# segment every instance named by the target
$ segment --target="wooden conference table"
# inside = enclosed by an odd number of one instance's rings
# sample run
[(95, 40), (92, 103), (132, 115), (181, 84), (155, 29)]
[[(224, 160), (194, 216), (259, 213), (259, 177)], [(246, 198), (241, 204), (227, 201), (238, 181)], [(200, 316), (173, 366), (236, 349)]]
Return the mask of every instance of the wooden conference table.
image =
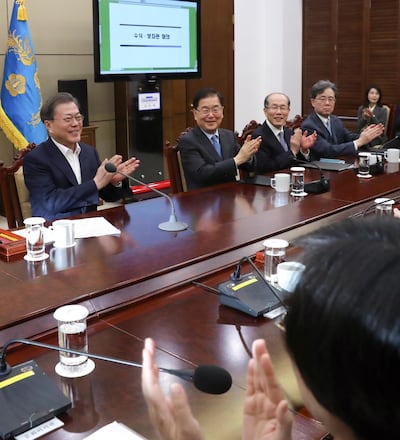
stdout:
[[(222, 396), (205, 395), (186, 384), (194, 412), (205, 428), (206, 438), (240, 438), (241, 409), (245, 390), (246, 369), (252, 340), (258, 337), (266, 338), (277, 371), (284, 388), (295, 405), (300, 404), (279, 329), (268, 319), (256, 319), (219, 305), (218, 295), (190, 283), (195, 280), (213, 288), (226, 280), (238, 260), (262, 249), (262, 241), (269, 236), (280, 236), (291, 240), (323, 225), (362, 212), (373, 203), (374, 198), (384, 196), (397, 197), (400, 193), (400, 174), (396, 166), (385, 174), (362, 180), (357, 178), (353, 170), (336, 173), (326, 173), (331, 179), (331, 190), (325, 194), (311, 195), (299, 200), (276, 193), (271, 188), (241, 183), (226, 184), (173, 196), (178, 219), (189, 224), (188, 230), (177, 233), (162, 232), (156, 226), (169, 218), (170, 208), (166, 199), (156, 198), (99, 212), (122, 231), (120, 235), (79, 240), (75, 247), (60, 255), (48, 248), (51, 257), (43, 263), (29, 264), (22, 259), (0, 263), (0, 346), (13, 337), (39, 338), (45, 342), (56, 343), (53, 312), (58, 306), (73, 303), (83, 304), (90, 310), (89, 329), (89, 351), (139, 362), (144, 338), (151, 335), (157, 342), (157, 363), (167, 368), (187, 368), (201, 364), (218, 364), (232, 373), (234, 387)], [(73, 398), (74, 408), (62, 417), (65, 427), (45, 436), (52, 439), (83, 438), (90, 432), (114, 420), (123, 422), (148, 438), (156, 438), (149, 423), (140, 389), (140, 370), (98, 361), (94, 372), (89, 376), (79, 379), (61, 379), (53, 372), (58, 354), (24, 346), (10, 352), (7, 358), (11, 365), (34, 357), (41, 367)], [(306, 170), (306, 180), (316, 180), (319, 175), (318, 170)], [(162, 384), (166, 386), (176, 379), (165, 374), (161, 376)], [(308, 425), (307, 438), (320, 438), (321, 434), (310, 434)], [(297, 431), (302, 431), (301, 419)]]

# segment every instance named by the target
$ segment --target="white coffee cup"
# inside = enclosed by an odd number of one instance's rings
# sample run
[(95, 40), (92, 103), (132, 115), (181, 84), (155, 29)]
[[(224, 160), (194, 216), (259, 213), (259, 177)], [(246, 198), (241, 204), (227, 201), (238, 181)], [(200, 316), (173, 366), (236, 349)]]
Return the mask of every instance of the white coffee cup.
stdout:
[(284, 173), (276, 173), (272, 179), (271, 177), (271, 187), (275, 189), (278, 192), (288, 192), (290, 188), (290, 178), (291, 178), (290, 174)]
[(72, 220), (63, 219), (54, 221), (51, 227), (53, 231), (54, 237), (54, 246), (57, 247), (64, 248), (71, 247), (75, 245), (75, 239), (74, 224)]
[(388, 163), (398, 163), (399, 161), (400, 155), (400, 151), (399, 149), (391, 148), (389, 149), (388, 149), (384, 152), (384, 156)]
[(299, 280), (301, 275), (305, 268), (304, 264), (294, 261), (286, 261), (278, 264), (277, 269), (277, 279), (279, 287), (288, 292), (293, 292)]

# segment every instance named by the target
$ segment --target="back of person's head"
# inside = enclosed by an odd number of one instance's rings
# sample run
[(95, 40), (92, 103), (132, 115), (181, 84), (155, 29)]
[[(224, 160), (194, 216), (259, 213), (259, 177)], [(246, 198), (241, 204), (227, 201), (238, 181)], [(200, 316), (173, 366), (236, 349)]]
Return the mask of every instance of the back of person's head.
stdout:
[(328, 80), (320, 80), (313, 84), (313, 85), (310, 90), (310, 98), (314, 99), (319, 95), (323, 93), (326, 89), (331, 88), (335, 94), (335, 98), (337, 96), (338, 92), (337, 86), (332, 82)]
[(400, 220), (386, 216), (350, 220), (324, 228), (301, 243), (306, 248), (304, 259), (306, 269), (292, 296), (286, 322), (286, 338), (289, 351), (305, 383), (322, 406), (349, 426), (358, 438), (365, 440), (400, 438), (400, 282)]
[(40, 112), (40, 116), (43, 123), (46, 120), (53, 120), (54, 116), (55, 110), (58, 105), (72, 102), (76, 104), (78, 108), (80, 107), (78, 101), (74, 96), (67, 92), (60, 92), (48, 98), (42, 106)]
[(370, 86), (369, 85), (365, 91), (364, 98), (364, 106), (367, 107), (368, 107), (370, 103), (368, 98), (369, 92), (372, 90), (370, 89), (375, 89), (378, 93), (379, 94), (379, 98), (377, 102), (377, 105), (381, 105), (382, 96), (382, 92), (380, 88), (376, 85), (372, 84)]
[(210, 97), (214, 97), (215, 95), (219, 99), (221, 106), (224, 106), (224, 98), (222, 94), (218, 91), (216, 89), (210, 88), (203, 88), (198, 91), (195, 95), (193, 99), (192, 106), (192, 108), (197, 109), (197, 108), (199, 104), (200, 100)]

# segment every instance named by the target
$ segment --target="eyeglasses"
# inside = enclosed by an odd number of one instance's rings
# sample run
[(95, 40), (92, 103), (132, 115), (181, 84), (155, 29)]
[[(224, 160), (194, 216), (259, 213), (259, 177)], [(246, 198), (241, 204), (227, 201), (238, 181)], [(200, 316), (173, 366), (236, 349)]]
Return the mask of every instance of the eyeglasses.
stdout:
[(336, 101), (336, 98), (334, 97), (320, 96), (314, 99), (321, 102), (324, 102), (329, 101), (327, 102), (332, 103)]
[(289, 111), (289, 106), (285, 105), (279, 105), (281, 106), (275, 105), (271, 105), (264, 108), (269, 109), (269, 110), (275, 112), (279, 110), (283, 112)]
[(210, 108), (208, 107), (203, 107), (195, 109), (197, 111), (202, 115), (206, 116), (207, 115), (211, 112), (212, 114), (216, 115), (221, 113), (223, 108), (222, 106), (217, 106), (217, 105)]
[(78, 114), (74, 116), (68, 116), (64, 118), (57, 118), (59, 119), (53, 118), (53, 120), (60, 120), (68, 124), (72, 123), (73, 121), (74, 120), (79, 123), (83, 121), (84, 120), (84, 116), (82, 114)]

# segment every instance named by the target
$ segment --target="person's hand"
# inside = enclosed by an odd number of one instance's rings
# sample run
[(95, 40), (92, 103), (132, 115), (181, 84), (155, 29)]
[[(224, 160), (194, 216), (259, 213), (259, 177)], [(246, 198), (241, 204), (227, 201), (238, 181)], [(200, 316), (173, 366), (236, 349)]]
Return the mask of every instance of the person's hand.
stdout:
[(238, 153), (234, 158), (237, 166), (238, 166), (250, 160), (258, 151), (262, 140), (261, 135), (254, 139), (251, 139), (251, 135), (248, 135), (245, 141), (240, 149)]
[(372, 118), (374, 116), (372, 112), (369, 108), (364, 108), (363, 111), (362, 115), (363, 119), (368, 120)]
[(242, 435), (242, 440), (290, 440), (293, 419), (288, 408), (288, 404), (285, 400), (281, 389), (275, 377), (270, 357), (267, 351), (264, 339), (254, 340), (252, 347), (253, 357), (249, 362), (247, 380), (247, 389), (244, 407), (244, 413)]
[[(131, 158), (127, 160), (128, 161), (122, 162), (120, 160), (119, 164), (116, 164), (117, 168), (117, 170), (125, 174), (125, 175), (129, 175), (135, 171), (139, 166), (140, 164), (140, 160), (139, 160), (134, 157)], [(112, 178), (111, 183), (115, 185), (117, 184), (125, 178), (122, 174), (116, 173), (115, 173)]]
[(142, 391), (147, 404), (149, 415), (152, 423), (162, 440), (202, 440), (203, 438), (198, 421), (193, 417), (185, 391), (179, 384), (172, 384), (170, 388), (170, 397), (166, 396), (160, 386), (158, 378), (159, 372), (154, 362), (154, 352), (155, 348), (153, 339), (146, 338), (143, 351), (142, 386)]
[(384, 125), (380, 123), (381, 124), (372, 124), (366, 127), (361, 133), (358, 139), (355, 141), (357, 148), (367, 144), (382, 134), (384, 130)]
[(98, 190), (99, 190), (107, 186), (112, 180), (114, 176), (114, 174), (107, 171), (105, 168), (106, 163), (110, 162), (112, 160), (106, 159), (102, 162), (102, 163), (97, 170), (96, 174), (93, 179), (95, 183)]
[(290, 148), (294, 156), (296, 156), (300, 149), (301, 143), (302, 132), (300, 128), (296, 128), (293, 133), (290, 139)]
[(400, 218), (400, 209), (396, 208), (395, 209), (394, 207), (393, 212), (394, 217), (399, 218)]
[(302, 151), (306, 154), (308, 153), (310, 148), (314, 145), (317, 139), (317, 134), (315, 130), (312, 134), (308, 134), (307, 130), (302, 133), (300, 143)]

